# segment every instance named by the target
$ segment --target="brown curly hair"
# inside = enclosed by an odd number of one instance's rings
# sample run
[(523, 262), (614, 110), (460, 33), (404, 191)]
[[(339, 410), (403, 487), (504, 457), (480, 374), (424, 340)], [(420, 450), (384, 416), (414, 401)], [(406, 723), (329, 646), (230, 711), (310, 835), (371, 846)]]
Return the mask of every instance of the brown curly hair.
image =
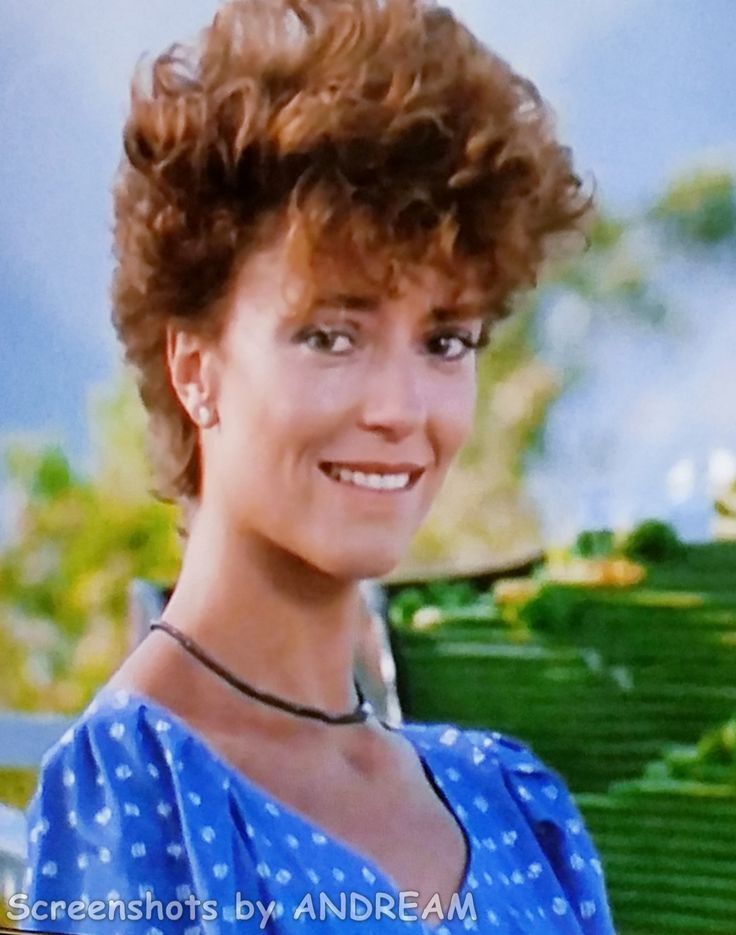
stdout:
[(403, 264), (429, 262), (459, 277), (470, 275), (480, 291), (488, 324), (504, 316), (516, 291), (533, 285), (554, 241), (583, 230), (592, 202), (572, 168), (569, 150), (555, 140), (552, 115), (534, 86), (479, 42), (449, 11), (424, 0), (229, 0), (191, 47), (175, 44), (148, 65), (140, 63), (133, 79), (122, 161), (114, 186), (115, 268), (112, 287), (113, 322), (149, 416), (147, 445), (159, 499), (191, 506), (198, 496), (200, 480), (198, 431), (171, 386), (166, 360), (166, 328), (169, 321), (216, 340), (224, 319), (228, 290), (245, 252), (258, 244), (267, 220), (285, 216), (308, 264), (338, 243), (367, 277), (390, 283)]

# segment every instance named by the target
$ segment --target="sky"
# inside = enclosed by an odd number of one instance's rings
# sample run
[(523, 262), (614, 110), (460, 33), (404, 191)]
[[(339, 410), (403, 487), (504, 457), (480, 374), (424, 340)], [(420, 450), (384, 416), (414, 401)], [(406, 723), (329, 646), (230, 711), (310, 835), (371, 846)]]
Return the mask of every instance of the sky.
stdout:
[[(108, 381), (119, 367), (119, 354), (109, 321), (110, 229), (110, 185), (118, 160), (130, 75), (141, 53), (159, 51), (176, 39), (188, 38), (209, 21), (218, 4), (202, 0), (3, 0), (3, 26), (0, 44), (0, 313), (3, 325), (0, 340), (0, 436), (33, 435), (62, 443), (82, 469), (89, 456), (87, 397), (93, 385)], [(535, 81), (556, 112), (560, 137), (573, 148), (579, 170), (596, 181), (602, 204), (618, 214), (634, 213), (662, 191), (673, 174), (699, 164), (736, 165), (736, 59), (731, 50), (736, 29), (736, 4), (731, 0), (490, 0), (455, 0), (448, 4), (487, 44)], [(609, 421), (607, 433), (619, 483), (629, 500), (617, 504), (575, 445), (577, 419), (597, 425), (596, 406), (605, 408), (617, 383), (616, 360), (646, 375), (645, 346), (624, 329), (586, 334), (592, 381), (557, 407), (550, 417), (551, 456), (529, 476), (533, 492), (541, 498), (548, 533), (571, 511), (549, 507), (561, 488), (578, 491), (574, 514), (579, 525), (643, 510), (679, 463), (690, 458), (693, 481), (688, 505), (665, 498), (657, 507), (692, 537), (703, 537), (709, 501), (700, 479), (714, 453), (736, 451), (736, 427), (723, 418), (722, 398), (736, 389), (726, 368), (734, 283), (718, 278), (719, 309), (690, 343), (699, 353), (688, 360), (688, 383), (703, 404), (693, 424), (673, 433), (681, 391), (660, 403), (658, 417), (667, 427), (667, 465), (651, 439), (636, 439), (641, 450), (631, 448), (630, 413)], [(663, 346), (660, 379), (679, 387), (676, 348)], [(570, 456), (580, 476), (570, 485)], [(699, 319), (694, 310), (688, 319), (697, 333)]]

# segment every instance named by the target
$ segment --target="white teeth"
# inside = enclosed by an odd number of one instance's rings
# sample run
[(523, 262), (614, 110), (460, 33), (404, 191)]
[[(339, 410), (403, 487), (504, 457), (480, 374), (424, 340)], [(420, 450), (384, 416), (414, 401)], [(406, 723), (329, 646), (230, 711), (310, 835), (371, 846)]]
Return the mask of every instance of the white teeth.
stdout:
[(330, 465), (329, 470), (330, 475), (341, 482), (377, 490), (395, 490), (404, 488), (408, 485), (410, 478), (410, 473), (390, 474), (366, 473), (359, 471), (352, 471), (346, 468), (335, 465)]

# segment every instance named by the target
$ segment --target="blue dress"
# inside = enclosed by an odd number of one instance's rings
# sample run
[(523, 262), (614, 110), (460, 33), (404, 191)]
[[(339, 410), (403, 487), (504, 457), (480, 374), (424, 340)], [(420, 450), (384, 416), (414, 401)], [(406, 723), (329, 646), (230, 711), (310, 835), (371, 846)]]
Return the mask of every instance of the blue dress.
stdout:
[[(272, 796), (217, 755), (207, 742), (172, 712), (143, 695), (105, 688), (45, 756), (38, 785), (27, 811), (29, 860), (22, 892), (10, 899), (10, 915), (19, 927), (34, 931), (124, 935), (207, 935), (260, 932), (282, 935), (309, 932), (403, 935), (458, 935), (469, 931), (502, 935), (612, 935), (613, 929), (600, 859), (564, 782), (520, 742), (496, 732), (459, 728), (447, 723), (407, 723), (396, 729), (413, 744), (429, 781), (464, 832), (466, 863), (461, 887), (452, 905), (426, 913), (373, 861)], [(51, 900), (61, 900), (52, 919)]]

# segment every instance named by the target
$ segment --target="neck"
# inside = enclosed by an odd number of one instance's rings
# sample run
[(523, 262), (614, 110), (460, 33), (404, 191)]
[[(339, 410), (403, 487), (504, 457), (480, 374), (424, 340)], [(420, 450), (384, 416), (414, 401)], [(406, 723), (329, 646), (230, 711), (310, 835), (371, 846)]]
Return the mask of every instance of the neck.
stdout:
[[(352, 678), (360, 615), (360, 596), (357, 581), (338, 581), (259, 537), (234, 535), (222, 521), (210, 522), (200, 510), (192, 523), (180, 574), (171, 597), (161, 616), (200, 644), (205, 651), (242, 680), (259, 689), (294, 703), (338, 714), (352, 711), (357, 700)], [(246, 701), (255, 716), (267, 719), (278, 713), (255, 701)], [(218, 681), (218, 677), (207, 670), (196, 675), (201, 685), (201, 678)], [(223, 684), (215, 690), (229, 692), (235, 704), (235, 690)], [(201, 664), (194, 660), (185, 663), (188, 673)], [(167, 635), (158, 633), (158, 639), (171, 640)]]

